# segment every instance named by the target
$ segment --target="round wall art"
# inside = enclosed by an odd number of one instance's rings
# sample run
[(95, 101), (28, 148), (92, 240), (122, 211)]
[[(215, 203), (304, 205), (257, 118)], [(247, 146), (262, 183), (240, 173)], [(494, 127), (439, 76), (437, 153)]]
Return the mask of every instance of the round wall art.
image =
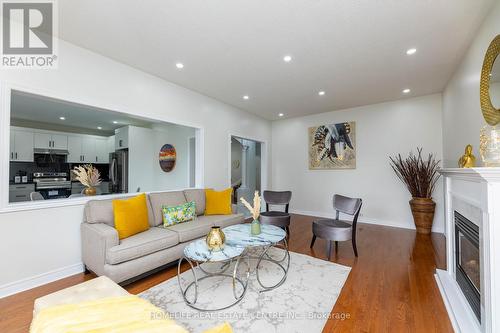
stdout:
[(169, 144), (164, 144), (160, 150), (159, 155), (159, 162), (161, 169), (165, 172), (169, 172), (173, 170), (175, 166), (176, 162), (176, 151), (173, 145)]

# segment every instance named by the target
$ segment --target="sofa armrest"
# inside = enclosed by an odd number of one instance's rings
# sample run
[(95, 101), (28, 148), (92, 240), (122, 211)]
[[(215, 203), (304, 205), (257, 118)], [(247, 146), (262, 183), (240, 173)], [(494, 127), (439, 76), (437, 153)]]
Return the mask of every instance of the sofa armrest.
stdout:
[(106, 254), (108, 249), (119, 244), (119, 239), (117, 230), (109, 225), (102, 223), (81, 223), (82, 247), (82, 255), (84, 264), (92, 271), (98, 275), (104, 275), (104, 266), (106, 262)]

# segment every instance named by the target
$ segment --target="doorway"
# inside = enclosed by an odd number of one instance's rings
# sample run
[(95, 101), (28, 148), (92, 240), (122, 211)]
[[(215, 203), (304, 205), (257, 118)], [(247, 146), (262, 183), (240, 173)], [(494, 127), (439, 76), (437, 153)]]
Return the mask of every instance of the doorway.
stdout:
[(262, 173), (262, 143), (257, 141), (233, 136), (231, 138), (231, 186), (233, 189), (233, 203), (237, 205), (239, 213), (243, 213), (246, 217), (250, 216), (250, 212), (243, 205), (240, 200), (242, 197), (252, 204), (255, 191), (261, 193)]

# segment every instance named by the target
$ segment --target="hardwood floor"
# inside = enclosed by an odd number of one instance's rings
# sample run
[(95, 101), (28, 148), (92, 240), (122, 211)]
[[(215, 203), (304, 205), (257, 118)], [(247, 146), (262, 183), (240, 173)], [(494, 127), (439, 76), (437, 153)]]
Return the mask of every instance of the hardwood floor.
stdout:
[[(428, 236), (417, 235), (414, 231), (402, 229), (363, 224), (358, 224), (358, 244), (359, 258), (354, 257), (350, 242), (340, 242), (338, 252), (332, 254), (331, 261), (353, 268), (328, 321), (324, 328), (323, 333), (338, 332), (454, 332), (434, 278), (435, 268), (445, 268), (445, 238), (439, 234)], [(36, 298), (95, 277), (93, 274), (82, 273), (21, 293), (0, 300), (0, 332), (27, 332), (32, 318), (33, 302)], [(290, 250), (306, 254), (326, 260), (326, 243), (318, 238), (313, 249), (309, 248), (312, 235), (311, 224), (314, 218), (306, 216), (292, 215)], [(176, 267), (171, 267), (127, 286), (127, 290), (132, 293), (139, 293), (176, 275)]]

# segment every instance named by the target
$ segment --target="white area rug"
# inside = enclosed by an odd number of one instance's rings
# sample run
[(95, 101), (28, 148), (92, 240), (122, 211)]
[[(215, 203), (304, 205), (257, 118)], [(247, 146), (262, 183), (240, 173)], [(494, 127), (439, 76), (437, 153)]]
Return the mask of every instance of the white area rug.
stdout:
[[(250, 275), (248, 288), (242, 301), (227, 310), (215, 312), (201, 312), (193, 309), (186, 305), (180, 293), (177, 277), (172, 278), (140, 294), (140, 297), (144, 298), (168, 312), (172, 318), (194, 333), (200, 333), (225, 321), (230, 323), (235, 333), (266, 333), (277, 332), (281, 333), (304, 332), (312, 333), (321, 332), (348, 276), (350, 271), (348, 267), (296, 253), (290, 252), (291, 258), (290, 268), (286, 282), (275, 290), (262, 293), (254, 272)], [(231, 278), (216, 277), (200, 281), (200, 286), (197, 305), (216, 307), (230, 304), (234, 299), (232, 288)], [(264, 262), (260, 275), (261, 281), (265, 284), (270, 285), (280, 280), (283, 272), (272, 263)], [(193, 280), (193, 275), (189, 270), (180, 275), (185, 286)], [(272, 258), (279, 258), (283, 256), (283, 250), (273, 249)], [(194, 292), (188, 292), (188, 299), (193, 299)], [(246, 265), (241, 265), (240, 274), (246, 270)], [(197, 270), (198, 277), (204, 276), (201, 271)], [(226, 272), (232, 274), (232, 268)], [(239, 286), (237, 292), (242, 290)]]

